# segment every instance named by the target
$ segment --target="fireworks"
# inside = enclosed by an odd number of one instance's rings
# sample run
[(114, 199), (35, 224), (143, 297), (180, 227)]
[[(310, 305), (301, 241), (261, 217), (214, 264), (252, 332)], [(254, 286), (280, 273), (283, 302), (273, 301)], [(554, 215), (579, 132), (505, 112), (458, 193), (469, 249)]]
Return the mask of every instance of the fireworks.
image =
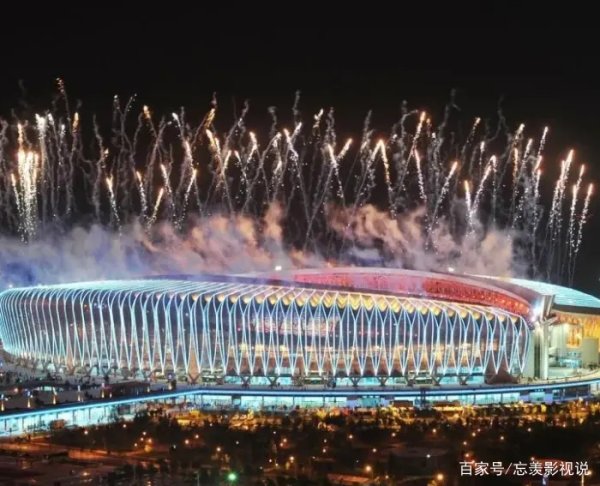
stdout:
[(493, 170), (495, 171), (496, 161), (496, 157), (492, 156), (488, 164), (487, 165), (479, 183), (477, 191), (473, 202), (472, 209), (472, 213), (476, 218), (479, 205), (483, 196), (486, 182), (490, 175)]
[[(359, 142), (339, 142), (332, 110), (315, 113), (311, 123), (302, 123), (295, 108), (292, 129), (288, 130), (272, 112), (271, 134), (264, 138), (245, 128), (246, 110), (228, 130), (221, 128), (215, 107), (196, 125), (189, 121), (184, 110), (158, 118), (146, 104), (136, 109), (132, 99), (123, 106), (115, 96), (112, 128), (99, 126), (83, 112), (70, 113), (65, 88), (61, 83), (62, 105), (43, 115), (36, 115), (33, 123), (23, 119), (0, 140), (0, 190), (0, 221), (5, 231), (19, 234), (23, 240), (31, 240), (47, 225), (79, 224), (81, 215), (95, 214), (96, 222), (118, 229), (138, 218), (150, 233), (157, 222), (166, 221), (182, 232), (193, 216), (204, 217), (217, 214), (260, 219), (273, 204), (283, 209), (284, 241), (291, 247), (308, 249), (328, 259), (337, 259), (344, 248), (361, 246), (330, 226), (328, 218), (335, 209), (354, 217), (367, 205), (375, 205), (394, 221), (413, 211), (421, 211), (418, 221), (429, 251), (438, 251), (437, 228), (444, 224), (453, 239), (482, 238), (491, 228), (503, 230), (531, 257), (530, 272), (534, 277), (544, 272), (549, 280), (572, 279), (593, 192), (591, 184), (582, 203), (579, 194), (585, 177), (582, 164), (575, 181), (569, 180), (577, 162), (573, 151), (568, 152), (557, 177), (549, 209), (542, 202), (542, 159), (549, 131), (546, 126), (538, 137), (527, 137), (524, 123), (512, 133), (497, 133), (477, 117), (462, 142), (449, 132), (447, 118), (437, 127), (433, 116), (421, 111), (404, 112), (386, 138), (376, 137), (368, 115)], [(93, 132), (95, 144), (85, 137)]]
[[(17, 176), (11, 173), (11, 184), (13, 188), (15, 197), (15, 203), (19, 216), (19, 228), (24, 239), (34, 237), (36, 232), (37, 226), (38, 211), (37, 204), (37, 180), (39, 159), (38, 154), (30, 151), (26, 152), (20, 148), (17, 155)], [(22, 146), (23, 140), (22, 135), (22, 131), (19, 124), (19, 145)]]
[(590, 200), (593, 193), (594, 186), (590, 182), (584, 201), (583, 208), (580, 215), (577, 227), (577, 235), (574, 241), (569, 279), (572, 281), (576, 262), (579, 252), (583, 236), (583, 229), (587, 221), (589, 209)]
[(156, 222), (158, 215), (158, 213), (163, 196), (164, 192), (164, 188), (161, 188), (158, 193), (154, 207), (153, 213), (149, 219), (148, 224), (148, 230), (151, 229), (152, 225)]
[(423, 177), (423, 173), (421, 169), (421, 160), (417, 151), (415, 151), (414, 155), (417, 168), (418, 180), (419, 187), (420, 191), (420, 196), (424, 204), (427, 204), (427, 195), (426, 197), (424, 182)]
[(110, 199), (110, 203), (113, 214), (118, 228), (120, 227), (120, 220), (114, 191), (113, 186), (113, 178), (109, 176), (106, 179), (106, 183), (108, 190)]

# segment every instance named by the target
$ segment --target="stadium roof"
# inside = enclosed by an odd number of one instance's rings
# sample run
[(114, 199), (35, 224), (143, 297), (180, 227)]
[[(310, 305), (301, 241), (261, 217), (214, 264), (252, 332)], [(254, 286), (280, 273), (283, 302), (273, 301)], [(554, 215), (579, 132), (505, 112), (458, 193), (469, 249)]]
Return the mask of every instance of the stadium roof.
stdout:
[(545, 296), (525, 287), (462, 274), (418, 271), (396, 268), (344, 267), (326, 267), (315, 269), (293, 269), (252, 275), (260, 278), (283, 282), (327, 288), (350, 289), (360, 292), (368, 292), (424, 298), (431, 298), (448, 302), (477, 304), (491, 306), (521, 315), (532, 323), (540, 314), (540, 308), (547, 308), (543, 303), (548, 300)]
[(579, 311), (583, 313), (599, 313), (600, 309), (600, 299), (575, 289), (548, 283), (536, 281), (514, 278), (509, 278), (505, 279), (500, 279), (535, 291), (541, 294), (554, 296), (554, 307), (558, 310), (564, 310), (574, 312)]
[(547, 283), (515, 278), (482, 276), (448, 273), (426, 272), (401, 269), (357, 267), (334, 267), (315, 269), (297, 269), (240, 275), (170, 275), (128, 280), (89, 282), (82, 282), (42, 287), (62, 289), (127, 290), (138, 291), (156, 288), (168, 292), (197, 292), (205, 288), (242, 291), (248, 288), (276, 288), (285, 289), (291, 286), (305, 289), (333, 291), (340, 290), (377, 295), (386, 295), (408, 298), (420, 298), (474, 305), (494, 306), (523, 316), (532, 322), (540, 316), (548, 314), (552, 309), (571, 313), (600, 315), (600, 299), (575, 289)]

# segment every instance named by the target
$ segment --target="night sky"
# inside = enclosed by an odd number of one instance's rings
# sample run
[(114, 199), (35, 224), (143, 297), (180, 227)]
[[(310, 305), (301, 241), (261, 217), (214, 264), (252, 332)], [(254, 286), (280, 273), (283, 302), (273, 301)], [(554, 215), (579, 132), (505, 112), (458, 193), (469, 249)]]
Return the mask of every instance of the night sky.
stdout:
[[(401, 101), (407, 99), (411, 107), (427, 110), (438, 122), (451, 89), (458, 89), (458, 103), (469, 120), (479, 115), (492, 117), (500, 100), (512, 128), (524, 121), (530, 134), (538, 134), (546, 124), (552, 128), (545, 161), (558, 163), (570, 148), (575, 148), (578, 162), (588, 162), (592, 179), (600, 184), (600, 84), (596, 71), (598, 43), (594, 25), (573, 21), (560, 12), (550, 20), (543, 11), (524, 13), (506, 5), (449, 13), (428, 5), (416, 14), (398, 3), (398, 11), (370, 10), (369, 4), (348, 5), (338, 12), (327, 12), (300, 4), (275, 3), (271, 9), (240, 8), (234, 3), (224, 4), (218, 9), (202, 7), (178, 10), (165, 3), (138, 11), (126, 11), (102, 3), (96, 8), (76, 10), (56, 8), (40, 12), (32, 6), (2, 20), (2, 38), (0, 114), (8, 116), (12, 107), (25, 116), (47, 107), (59, 76), (65, 81), (71, 100), (82, 99), (84, 115), (94, 112), (110, 113), (112, 96), (118, 94), (124, 99), (136, 92), (140, 104), (148, 104), (157, 112), (171, 112), (183, 105), (192, 115), (206, 113), (213, 92), (217, 92), (223, 116), (236, 110), (249, 98), (254, 116), (268, 122), (267, 108), (274, 105), (287, 115), (296, 90), (302, 90), (304, 116), (321, 107), (335, 106), (337, 123), (341, 133), (359, 133), (366, 111), (374, 109), (374, 124), (385, 133), (397, 118)], [(576, 286), (600, 296), (600, 255), (596, 242), (600, 232), (600, 215), (594, 202), (576, 277)]]

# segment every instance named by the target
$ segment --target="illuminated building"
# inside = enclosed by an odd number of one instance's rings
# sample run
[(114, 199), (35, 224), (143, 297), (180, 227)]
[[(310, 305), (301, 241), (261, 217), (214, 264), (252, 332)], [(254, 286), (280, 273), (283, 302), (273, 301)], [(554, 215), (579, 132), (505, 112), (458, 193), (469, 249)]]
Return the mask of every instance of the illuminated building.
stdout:
[[(444, 385), (510, 381), (521, 377), (546, 378), (552, 364), (550, 349), (562, 346), (557, 355), (578, 344), (571, 335), (581, 333), (581, 325), (600, 312), (600, 302), (588, 296), (585, 305), (564, 305), (564, 288), (523, 281), (389, 269), (337, 268), (236, 276), (178, 276), (130, 280), (75, 283), (6, 290), (0, 296), (0, 336), (5, 351), (21, 364), (72, 374), (110, 374), (126, 377), (176, 377), (194, 383), (225, 383), (286, 385), (313, 382), (344, 386), (429, 384)], [(555, 325), (575, 321), (578, 316), (583, 316), (562, 345), (556, 342)]]

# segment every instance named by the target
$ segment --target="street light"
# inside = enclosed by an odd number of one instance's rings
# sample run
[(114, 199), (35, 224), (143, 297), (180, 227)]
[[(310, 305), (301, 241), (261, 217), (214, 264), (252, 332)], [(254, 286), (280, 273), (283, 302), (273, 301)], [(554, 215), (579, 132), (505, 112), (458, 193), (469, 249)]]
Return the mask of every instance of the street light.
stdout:
[(442, 473), (438, 473), (436, 476), (436, 481), (441, 482), (444, 480), (444, 475)]
[(234, 471), (230, 471), (227, 476), (227, 481), (230, 483), (235, 483), (237, 480), (237, 475)]

